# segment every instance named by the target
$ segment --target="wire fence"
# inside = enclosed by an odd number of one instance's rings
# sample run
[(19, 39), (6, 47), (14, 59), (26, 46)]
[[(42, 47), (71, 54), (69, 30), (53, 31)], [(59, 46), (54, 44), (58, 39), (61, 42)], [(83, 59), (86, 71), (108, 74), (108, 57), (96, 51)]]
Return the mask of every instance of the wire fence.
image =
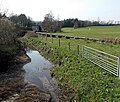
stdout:
[[(77, 41), (76, 39), (74, 43), (73, 44), (73, 39), (67, 38), (61, 38), (57, 37), (55, 38), (51, 36), (49, 37), (45, 35), (46, 36), (40, 35), (37, 37), (42, 39), (41, 40), (45, 42), (50, 45), (51, 44), (61, 47), (64, 47), (70, 51), (71, 50), (77, 51), (75, 52), (78, 54), (80, 54), (80, 49), (81, 51), (79, 43), (77, 45)], [(66, 40), (65, 41), (65, 39), (66, 39)]]
[[(73, 45), (77, 47), (75, 48), (78, 50), (76, 50), (78, 54), (82, 53), (82, 57), (83, 57), (95, 64), (111, 73), (115, 75), (116, 76), (120, 77), (120, 58), (116, 56), (100, 51), (86, 46), (82, 46), (82, 52), (79, 45), (80, 44), (77, 44)], [(62, 39), (58, 38), (56, 45), (58, 45), (60, 48), (60, 46), (67, 45), (67, 47), (70, 51), (71, 50), (72, 44), (71, 42), (63, 43)], [(54, 41), (52, 36), (51, 35), (51, 40), (49, 39), (51, 43), (55, 43), (57, 41)], [(47, 42), (47, 36), (40, 35), (39, 38), (40, 36), (43, 40), (44, 37)]]

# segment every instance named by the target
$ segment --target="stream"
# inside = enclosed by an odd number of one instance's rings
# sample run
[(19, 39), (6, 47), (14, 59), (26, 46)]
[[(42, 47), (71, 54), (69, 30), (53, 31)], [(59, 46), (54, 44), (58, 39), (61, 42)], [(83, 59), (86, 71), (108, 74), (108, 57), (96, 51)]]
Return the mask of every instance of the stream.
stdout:
[(42, 56), (40, 54), (38, 51), (32, 50), (28, 48), (26, 50), (26, 54), (31, 58), (31, 62), (30, 62), (23, 66), (23, 67), (25, 71), (25, 81), (31, 84), (34, 84), (35, 85), (43, 91), (47, 92), (48, 94), (49, 92), (52, 98), (52, 101), (50, 102), (57, 102), (57, 97), (55, 93), (55, 90), (57, 87), (56, 83), (53, 81), (50, 73), (49, 69), (53, 67), (53, 65), (46, 59)]

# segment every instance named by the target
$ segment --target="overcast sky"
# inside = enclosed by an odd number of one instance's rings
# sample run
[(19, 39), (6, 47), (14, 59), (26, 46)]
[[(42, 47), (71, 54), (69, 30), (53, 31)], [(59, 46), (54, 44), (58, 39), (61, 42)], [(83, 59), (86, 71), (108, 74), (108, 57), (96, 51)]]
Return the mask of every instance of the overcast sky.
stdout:
[(120, 21), (120, 0), (0, 0), (0, 2), (2, 10), (8, 10), (8, 14), (12, 13), (17, 14), (26, 14), (26, 15), (31, 17), (33, 20), (38, 21), (42, 21), (44, 18), (45, 14), (50, 13), (48, 12), (52, 11), (56, 19), (59, 15), (60, 20), (66, 19), (69, 18), (77, 18), (80, 20), (97, 20), (98, 18), (98, 17), (102, 20), (109, 21), (107, 20), (111, 20)]

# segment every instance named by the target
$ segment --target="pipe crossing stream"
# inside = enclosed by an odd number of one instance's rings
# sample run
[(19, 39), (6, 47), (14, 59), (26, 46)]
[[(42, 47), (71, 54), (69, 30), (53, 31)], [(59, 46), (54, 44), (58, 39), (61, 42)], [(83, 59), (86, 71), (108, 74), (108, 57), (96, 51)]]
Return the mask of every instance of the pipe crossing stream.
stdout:
[(23, 67), (26, 73), (25, 74), (25, 81), (27, 81), (27, 82), (35, 85), (43, 91), (44, 91), (51, 94), (52, 99), (51, 102), (57, 102), (57, 97), (55, 93), (55, 88), (56, 90), (57, 86), (55, 82), (56, 81), (53, 81), (50, 73), (49, 68), (51, 68), (54, 66), (51, 63), (42, 56), (40, 54), (38, 51), (32, 50), (28, 48), (26, 50), (26, 54), (31, 58), (31, 62), (28, 63)]

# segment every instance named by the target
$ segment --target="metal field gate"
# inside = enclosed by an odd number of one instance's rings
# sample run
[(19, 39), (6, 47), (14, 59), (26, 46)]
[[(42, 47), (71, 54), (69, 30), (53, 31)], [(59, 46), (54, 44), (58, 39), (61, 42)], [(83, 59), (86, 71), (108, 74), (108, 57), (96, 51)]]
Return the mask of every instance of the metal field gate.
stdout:
[(116, 76), (120, 77), (120, 58), (116, 56), (103, 52), (92, 48), (86, 46), (82, 46), (82, 57), (83, 57), (97, 65), (102, 68), (108, 71)]

